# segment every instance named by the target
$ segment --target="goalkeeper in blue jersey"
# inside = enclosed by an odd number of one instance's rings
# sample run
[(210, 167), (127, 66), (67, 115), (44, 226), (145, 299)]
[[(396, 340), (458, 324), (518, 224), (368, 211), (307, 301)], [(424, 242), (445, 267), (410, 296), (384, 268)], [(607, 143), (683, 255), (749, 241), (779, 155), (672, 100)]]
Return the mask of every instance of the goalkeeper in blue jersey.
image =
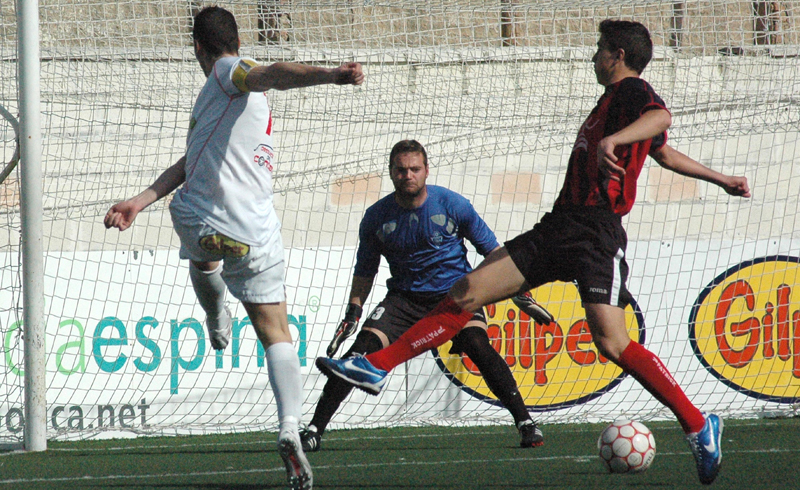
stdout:
[[(369, 354), (388, 346), (437, 305), (456, 281), (471, 271), (464, 239), (468, 240), (483, 257), (499, 247), (496, 237), (465, 197), (445, 188), (426, 184), (429, 171), (426, 151), (418, 141), (402, 140), (390, 152), (389, 169), (395, 192), (383, 198), (367, 210), (360, 225), (359, 244), (349, 300), (344, 317), (327, 351), (328, 356), (333, 356), (343, 340), (355, 332), (362, 313), (362, 307), (370, 293), (383, 255), (389, 265), (391, 277), (387, 282), (388, 293), (365, 321), (353, 344), (343, 357)], [(454, 340), (450, 353), (467, 355), (479, 369), (488, 387), (512, 415), (519, 433), (522, 447), (534, 447), (543, 445), (543, 434), (531, 418), (507, 364), (491, 345), (487, 333), (486, 316), (481, 308)], [(326, 426), (352, 389), (352, 385), (332, 376), (327, 382), (310, 424), (300, 433), (304, 451), (318, 451)], [(514, 298), (514, 302), (537, 322), (548, 323), (554, 319), (527, 294)]]

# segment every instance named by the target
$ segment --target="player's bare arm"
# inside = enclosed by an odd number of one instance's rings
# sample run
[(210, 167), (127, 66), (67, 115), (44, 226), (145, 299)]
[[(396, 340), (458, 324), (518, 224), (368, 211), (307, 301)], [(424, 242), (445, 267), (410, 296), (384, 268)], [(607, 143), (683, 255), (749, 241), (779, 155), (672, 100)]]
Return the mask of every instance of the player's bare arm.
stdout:
[(104, 219), (104, 224), (107, 229), (113, 227), (123, 231), (129, 228), (138, 214), (149, 205), (172, 192), (185, 181), (185, 155), (160, 175), (154, 183), (137, 196), (116, 204), (108, 211)]
[[(490, 253), (485, 256), (484, 255), (484, 259), (488, 258), (491, 255), (502, 248), (502, 246), (497, 246), (499, 247), (494, 248)], [(478, 269), (482, 267), (486, 263), (488, 263), (487, 260), (484, 260), (476, 266), (475, 269)]]
[(703, 165), (686, 155), (668, 145), (666, 145), (656, 150), (650, 151), (650, 156), (661, 166), (678, 174), (702, 180), (717, 185), (730, 195), (749, 198), (751, 197), (750, 190), (746, 177), (742, 176), (731, 176), (720, 173)]
[(671, 115), (666, 109), (655, 109), (646, 112), (635, 121), (621, 130), (602, 139), (599, 143), (597, 149), (598, 164), (600, 171), (608, 175), (611, 180), (618, 181), (625, 175), (625, 169), (615, 164), (618, 160), (614, 153), (615, 148), (620, 145), (626, 145), (652, 138), (666, 131), (671, 126)]
[(355, 62), (345, 63), (334, 69), (289, 62), (279, 62), (269, 65), (253, 67), (247, 75), (245, 80), (248, 90), (256, 92), (262, 92), (270, 89), (285, 90), (324, 84), (351, 85), (359, 85), (363, 83), (365, 77), (360, 64)]

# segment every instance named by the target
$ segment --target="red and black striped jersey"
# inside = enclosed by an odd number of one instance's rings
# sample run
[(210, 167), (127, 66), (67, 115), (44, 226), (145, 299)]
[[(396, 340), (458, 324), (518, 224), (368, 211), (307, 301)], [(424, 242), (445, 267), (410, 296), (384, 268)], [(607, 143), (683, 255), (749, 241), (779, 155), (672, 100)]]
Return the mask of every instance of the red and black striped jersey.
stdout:
[(611, 211), (621, 217), (629, 212), (635, 200), (637, 180), (642, 168), (644, 161), (651, 149), (656, 149), (666, 144), (666, 132), (651, 139), (628, 145), (618, 145), (614, 152), (618, 159), (617, 164), (625, 169), (626, 173), (618, 183), (599, 173), (597, 157), (597, 146), (602, 139), (619, 131), (637, 120), (644, 112), (654, 109), (666, 109), (665, 103), (644, 79), (629, 77), (607, 87), (597, 104), (581, 127), (571, 153), (564, 185), (555, 203), (555, 207), (573, 208), (578, 207), (597, 207)]

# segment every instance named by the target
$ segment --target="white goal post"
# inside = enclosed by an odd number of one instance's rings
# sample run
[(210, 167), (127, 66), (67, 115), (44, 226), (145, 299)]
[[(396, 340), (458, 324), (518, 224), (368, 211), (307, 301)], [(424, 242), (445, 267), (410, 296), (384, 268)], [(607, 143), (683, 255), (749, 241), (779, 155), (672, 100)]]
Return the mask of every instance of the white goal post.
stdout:
[[(397, 139), (415, 138), (427, 146), (432, 182), (465, 194), (503, 242), (530, 228), (555, 202), (576, 132), (602, 92), (591, 67), (600, 19), (635, 19), (648, 26), (655, 42), (655, 57), (644, 74), (674, 114), (669, 143), (716, 171), (748, 176), (753, 198), (733, 198), (710, 184), (686, 179), (648, 162), (639, 181), (638, 204), (624, 222), (628, 231), (629, 288), (637, 301), (627, 314), (632, 335), (660, 356), (695, 404), (728, 417), (795, 415), (800, 403), (800, 170), (800, 1), (676, 1), (368, 0), (253, 0), (212, 2), (232, 10), (239, 23), (243, 54), (264, 63), (286, 60), (333, 66), (345, 61), (361, 61), (368, 80), (361, 87), (317, 87), (268, 94), (276, 123), (276, 206), (283, 225), (289, 318), (303, 365), (306, 415), (309, 419), (326, 379), (314, 368), (343, 313), (353, 268), (359, 221), (367, 207), (392, 189), (387, 173), (388, 152)], [(243, 308), (232, 299), (235, 338), (222, 354), (211, 349), (170, 221), (167, 198), (146, 209), (129, 231), (104, 230), (102, 219), (110, 205), (139, 192), (182, 155), (192, 104), (205, 79), (190, 46), (191, 15), (207, 2), (167, 0), (40, 0), (42, 146), (46, 419), (47, 438), (71, 439), (124, 434), (183, 434), (275, 429), (277, 419), (263, 356)], [(492, 343), (506, 359), (532, 412), (544, 423), (603, 421), (623, 416), (646, 420), (672, 418), (658, 402), (598, 355), (586, 336), (583, 312), (571, 283), (542, 286), (533, 293), (557, 318), (555, 324), (535, 325), (506, 301), (489, 309)], [(334, 418), (330, 428), (423, 424), (506, 424), (511, 420), (466, 359), (452, 358), (446, 348), (397, 367), (380, 397), (354, 393)], [(21, 240), (28, 231), (22, 227), (19, 168), (0, 184), (0, 443), (19, 443), (25, 430), (24, 371)], [(17, 12), (5, 3), (0, 10), (0, 105), (18, 115)], [(13, 128), (0, 120), (0, 162), (10, 161), (15, 148)], [(383, 297), (388, 270), (382, 268), (365, 313)]]

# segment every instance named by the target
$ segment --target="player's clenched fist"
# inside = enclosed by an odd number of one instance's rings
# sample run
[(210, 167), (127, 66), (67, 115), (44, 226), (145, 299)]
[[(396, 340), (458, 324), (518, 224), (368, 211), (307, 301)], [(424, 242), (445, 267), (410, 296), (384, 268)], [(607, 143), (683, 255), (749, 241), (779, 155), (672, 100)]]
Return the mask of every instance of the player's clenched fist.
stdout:
[(362, 68), (360, 63), (354, 62), (347, 62), (334, 69), (335, 74), (334, 83), (340, 85), (352, 84), (355, 85), (361, 85), (365, 78)]
[(746, 177), (738, 176), (732, 176), (725, 180), (724, 180), (721, 186), (729, 195), (741, 197), (751, 197), (750, 189)]
[(113, 227), (123, 231), (129, 228), (139, 211), (139, 210), (129, 199), (116, 204), (109, 209), (104, 219), (104, 224), (107, 229)]

